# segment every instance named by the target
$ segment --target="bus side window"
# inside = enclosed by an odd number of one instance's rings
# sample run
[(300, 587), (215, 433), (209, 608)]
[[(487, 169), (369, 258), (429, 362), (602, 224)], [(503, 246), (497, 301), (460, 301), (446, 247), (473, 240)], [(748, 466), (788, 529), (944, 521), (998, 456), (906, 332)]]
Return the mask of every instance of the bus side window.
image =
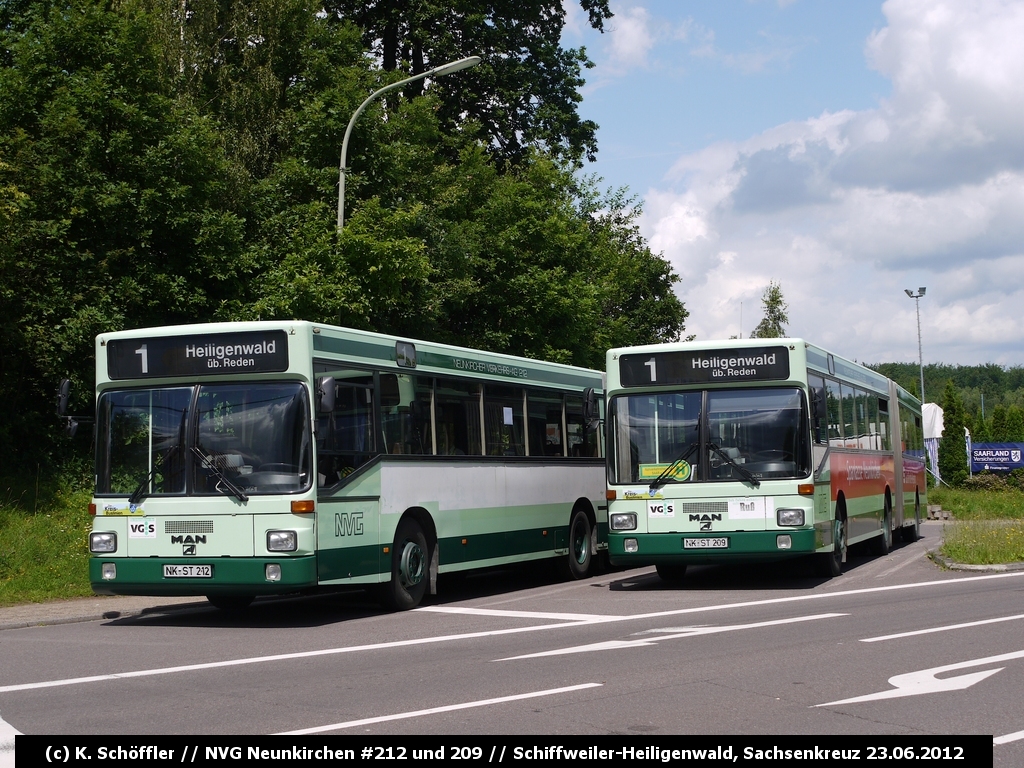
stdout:
[(377, 452), (374, 438), (373, 421), (373, 374), (367, 371), (341, 370), (317, 371), (334, 377), (336, 389), (334, 409), (330, 414), (322, 415), (317, 420), (318, 485), (322, 487), (335, 485), (372, 458)]
[(828, 442), (827, 428), (828, 420), (827, 398), (824, 379), (818, 376), (808, 374), (808, 380), (810, 395), (811, 429), (814, 443), (823, 444)]

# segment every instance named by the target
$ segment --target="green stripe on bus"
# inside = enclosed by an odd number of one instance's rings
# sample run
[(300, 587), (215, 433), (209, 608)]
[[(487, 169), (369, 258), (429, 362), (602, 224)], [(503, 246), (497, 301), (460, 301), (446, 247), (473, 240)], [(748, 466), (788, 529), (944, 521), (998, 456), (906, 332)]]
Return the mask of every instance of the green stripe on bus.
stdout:
[[(192, 596), (242, 593), (259, 595), (288, 593), (316, 585), (316, 556), (291, 558), (112, 558), (92, 557), (89, 561), (90, 580), (93, 590), (99, 594), (137, 595)], [(212, 565), (213, 578), (164, 578), (163, 565)], [(268, 582), (265, 577), (265, 565), (280, 564), (282, 576), (279, 581)], [(104, 563), (112, 563), (116, 566), (117, 578), (112, 580), (103, 579), (101, 570)]]
[[(781, 559), (813, 553), (816, 548), (816, 531), (811, 529), (788, 531), (723, 532), (716, 535), (702, 537), (679, 534), (650, 534), (610, 533), (608, 539), (610, 558), (615, 565), (638, 565), (648, 563), (666, 562), (693, 563), (739, 560), (769, 560), (775, 558)], [(683, 538), (729, 538), (729, 547), (725, 549), (683, 550)], [(776, 540), (779, 535), (791, 536), (792, 548), (783, 550), (776, 547)], [(637, 552), (625, 552), (624, 543), (626, 538), (637, 540)]]
[(540, 528), (446, 538), (439, 541), (439, 565), (444, 566), (492, 559), (510, 556), (549, 552), (567, 547), (568, 526)]

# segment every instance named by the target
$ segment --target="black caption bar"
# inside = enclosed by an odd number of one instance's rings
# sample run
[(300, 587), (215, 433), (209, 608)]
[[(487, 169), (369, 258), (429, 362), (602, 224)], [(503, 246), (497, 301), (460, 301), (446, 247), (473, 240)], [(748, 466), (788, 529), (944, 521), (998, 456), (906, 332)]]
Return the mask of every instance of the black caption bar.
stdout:
[(584, 768), (625, 763), (631, 766), (718, 765), (755, 766), (805, 764), (832, 766), (856, 766), (907, 765), (910, 760), (928, 766), (969, 766), (979, 768), (993, 765), (993, 737), (980, 735), (948, 736), (834, 736), (594, 736), (336, 736), (66, 736), (19, 736), (15, 737), (15, 768), (36, 768), (39, 764), (60, 765), (76, 768), (199, 766), (203, 768), (237, 768), (255, 765), (319, 766), (326, 765), (415, 767), (441, 763), (456, 768), (501, 765), (523, 767), (564, 760)]

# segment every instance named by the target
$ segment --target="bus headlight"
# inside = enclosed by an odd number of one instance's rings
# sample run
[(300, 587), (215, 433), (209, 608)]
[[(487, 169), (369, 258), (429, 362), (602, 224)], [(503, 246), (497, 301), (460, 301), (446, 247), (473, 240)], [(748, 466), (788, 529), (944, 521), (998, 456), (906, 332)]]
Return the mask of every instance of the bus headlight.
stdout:
[(800, 526), (804, 525), (805, 517), (804, 509), (780, 508), (776, 510), (778, 526)]
[(635, 530), (637, 527), (637, 515), (634, 513), (616, 513), (609, 516), (609, 525), (612, 530)]
[(282, 576), (282, 572), (281, 565), (276, 563), (270, 563), (265, 565), (265, 579), (270, 582), (277, 582), (281, 580)]
[(297, 550), (297, 533), (294, 531), (282, 530), (272, 530), (267, 532), (267, 550), (274, 552), (285, 552)]
[(624, 547), (624, 551), (628, 553), (634, 553), (638, 551), (638, 543), (637, 539), (628, 538), (623, 541)]
[(111, 553), (117, 551), (117, 537), (115, 532), (91, 532), (89, 540), (89, 548), (91, 553)]

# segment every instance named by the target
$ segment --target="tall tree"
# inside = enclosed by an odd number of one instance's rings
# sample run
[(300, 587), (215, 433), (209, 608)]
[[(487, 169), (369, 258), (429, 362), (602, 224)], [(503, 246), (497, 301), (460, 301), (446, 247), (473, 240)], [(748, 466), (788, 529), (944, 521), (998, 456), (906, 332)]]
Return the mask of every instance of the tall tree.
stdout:
[(964, 413), (963, 405), (958, 390), (952, 381), (948, 381), (942, 397), (943, 418), (943, 434), (939, 443), (938, 454), (939, 473), (943, 480), (953, 487), (958, 487), (965, 481), (969, 474), (967, 460)]
[(1007, 408), (1000, 404), (993, 408), (991, 431), (991, 437), (993, 442), (1006, 442), (1008, 438), (1007, 431)]
[[(436, 88), (441, 100), (439, 114), (444, 125), (452, 125), (468, 118), (480, 125), (486, 142), (497, 156), (518, 162), (525, 158), (530, 146), (577, 164), (585, 157), (593, 161), (597, 150), (595, 122), (581, 118), (576, 110), (581, 100), (582, 70), (593, 66), (583, 49), (565, 49), (559, 45), (566, 18), (562, 0), (327, 0), (325, 6), (342, 18), (354, 21), (363, 31), (364, 43), (378, 56), (385, 71), (400, 70), (409, 74), (418, 74), (445, 63), (475, 54), (484, 60), (478, 67), (437, 79)], [(603, 23), (612, 16), (607, 0), (579, 0), (593, 28), (603, 32)], [(410, 93), (419, 93), (423, 84), (410, 85)]]
[(789, 322), (788, 313), (788, 306), (783, 297), (780, 284), (772, 280), (762, 294), (763, 316), (761, 320), (751, 333), (750, 338), (780, 338), (785, 336), (785, 325)]
[(1007, 442), (1024, 442), (1024, 411), (1014, 404), (1007, 409), (1007, 413), (1004, 440)]

